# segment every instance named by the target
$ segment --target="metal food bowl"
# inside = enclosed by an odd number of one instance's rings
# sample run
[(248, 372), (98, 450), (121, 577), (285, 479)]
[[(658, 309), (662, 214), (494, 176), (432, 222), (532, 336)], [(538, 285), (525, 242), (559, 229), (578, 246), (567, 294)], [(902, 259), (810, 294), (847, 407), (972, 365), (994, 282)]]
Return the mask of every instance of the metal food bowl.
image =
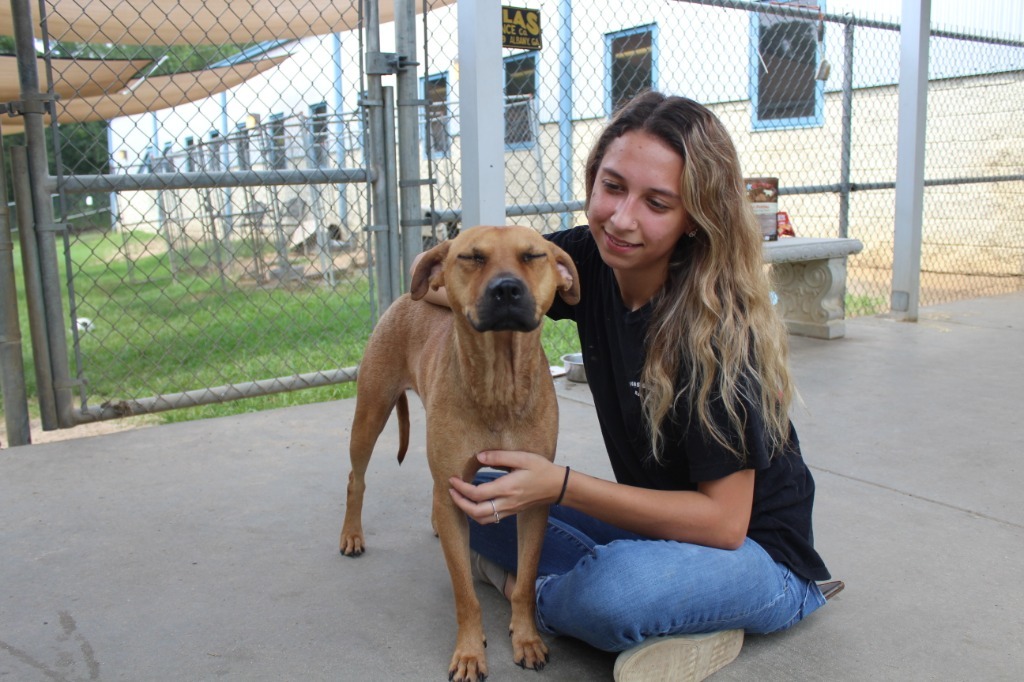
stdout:
[(587, 379), (584, 366), (582, 353), (573, 353), (571, 354), (563, 355), (562, 358), (566, 372), (566, 378), (570, 381), (581, 383), (586, 383)]

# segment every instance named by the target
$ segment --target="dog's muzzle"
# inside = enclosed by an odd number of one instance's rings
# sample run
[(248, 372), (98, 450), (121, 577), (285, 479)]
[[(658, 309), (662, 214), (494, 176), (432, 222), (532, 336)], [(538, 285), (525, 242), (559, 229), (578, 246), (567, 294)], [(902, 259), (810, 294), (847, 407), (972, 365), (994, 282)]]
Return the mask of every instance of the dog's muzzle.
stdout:
[(531, 331), (539, 325), (540, 320), (536, 315), (536, 306), (534, 297), (526, 284), (516, 276), (500, 275), (489, 282), (476, 308), (476, 319), (469, 318), (476, 331), (515, 331), (524, 332)]

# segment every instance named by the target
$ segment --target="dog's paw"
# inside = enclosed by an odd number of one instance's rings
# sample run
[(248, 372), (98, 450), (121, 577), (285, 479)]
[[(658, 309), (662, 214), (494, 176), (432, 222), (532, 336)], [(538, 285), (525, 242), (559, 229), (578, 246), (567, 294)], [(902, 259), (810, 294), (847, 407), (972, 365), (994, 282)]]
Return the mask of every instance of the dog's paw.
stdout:
[(345, 556), (354, 557), (361, 556), (365, 550), (365, 546), (363, 538), (361, 534), (353, 534), (343, 533), (340, 542), (340, 553)]
[(487, 677), (487, 666), (486, 657), (482, 649), (475, 652), (461, 652), (457, 650), (453, 656), (448, 676), (449, 682), (484, 682)]
[(516, 665), (524, 669), (531, 669), (539, 672), (543, 670), (548, 660), (548, 649), (539, 635), (535, 631), (532, 636), (518, 637), (511, 629), (509, 634), (512, 640), (513, 648), (513, 659)]

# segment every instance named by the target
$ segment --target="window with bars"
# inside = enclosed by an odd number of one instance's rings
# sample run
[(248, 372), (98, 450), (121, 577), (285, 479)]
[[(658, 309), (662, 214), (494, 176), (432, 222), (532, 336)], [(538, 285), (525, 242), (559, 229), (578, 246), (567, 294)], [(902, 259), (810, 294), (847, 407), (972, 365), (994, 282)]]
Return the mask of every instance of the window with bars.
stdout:
[(529, 148), (536, 142), (532, 117), (532, 109), (536, 93), (537, 71), (537, 59), (535, 54), (526, 54), (504, 59), (505, 95), (505, 144), (507, 148), (516, 149)]
[(424, 139), (426, 146), (425, 153), (437, 157), (448, 157), (451, 147), (451, 137), (448, 125), (449, 116), (448, 103), (449, 86), (447, 73), (427, 77), (423, 79), (424, 98), (428, 101), (426, 112), (426, 132)]

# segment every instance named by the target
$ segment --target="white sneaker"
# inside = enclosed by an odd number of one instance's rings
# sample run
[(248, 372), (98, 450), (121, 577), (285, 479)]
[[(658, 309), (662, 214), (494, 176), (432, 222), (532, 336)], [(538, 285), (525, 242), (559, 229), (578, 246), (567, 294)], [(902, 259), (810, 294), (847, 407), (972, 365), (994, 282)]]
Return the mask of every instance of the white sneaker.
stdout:
[(651, 638), (638, 645), (619, 654), (616, 660), (613, 673), (615, 682), (700, 682), (733, 661), (738, 655), (742, 647), (744, 633), (743, 629), (737, 629), (701, 634), (668, 636)]

